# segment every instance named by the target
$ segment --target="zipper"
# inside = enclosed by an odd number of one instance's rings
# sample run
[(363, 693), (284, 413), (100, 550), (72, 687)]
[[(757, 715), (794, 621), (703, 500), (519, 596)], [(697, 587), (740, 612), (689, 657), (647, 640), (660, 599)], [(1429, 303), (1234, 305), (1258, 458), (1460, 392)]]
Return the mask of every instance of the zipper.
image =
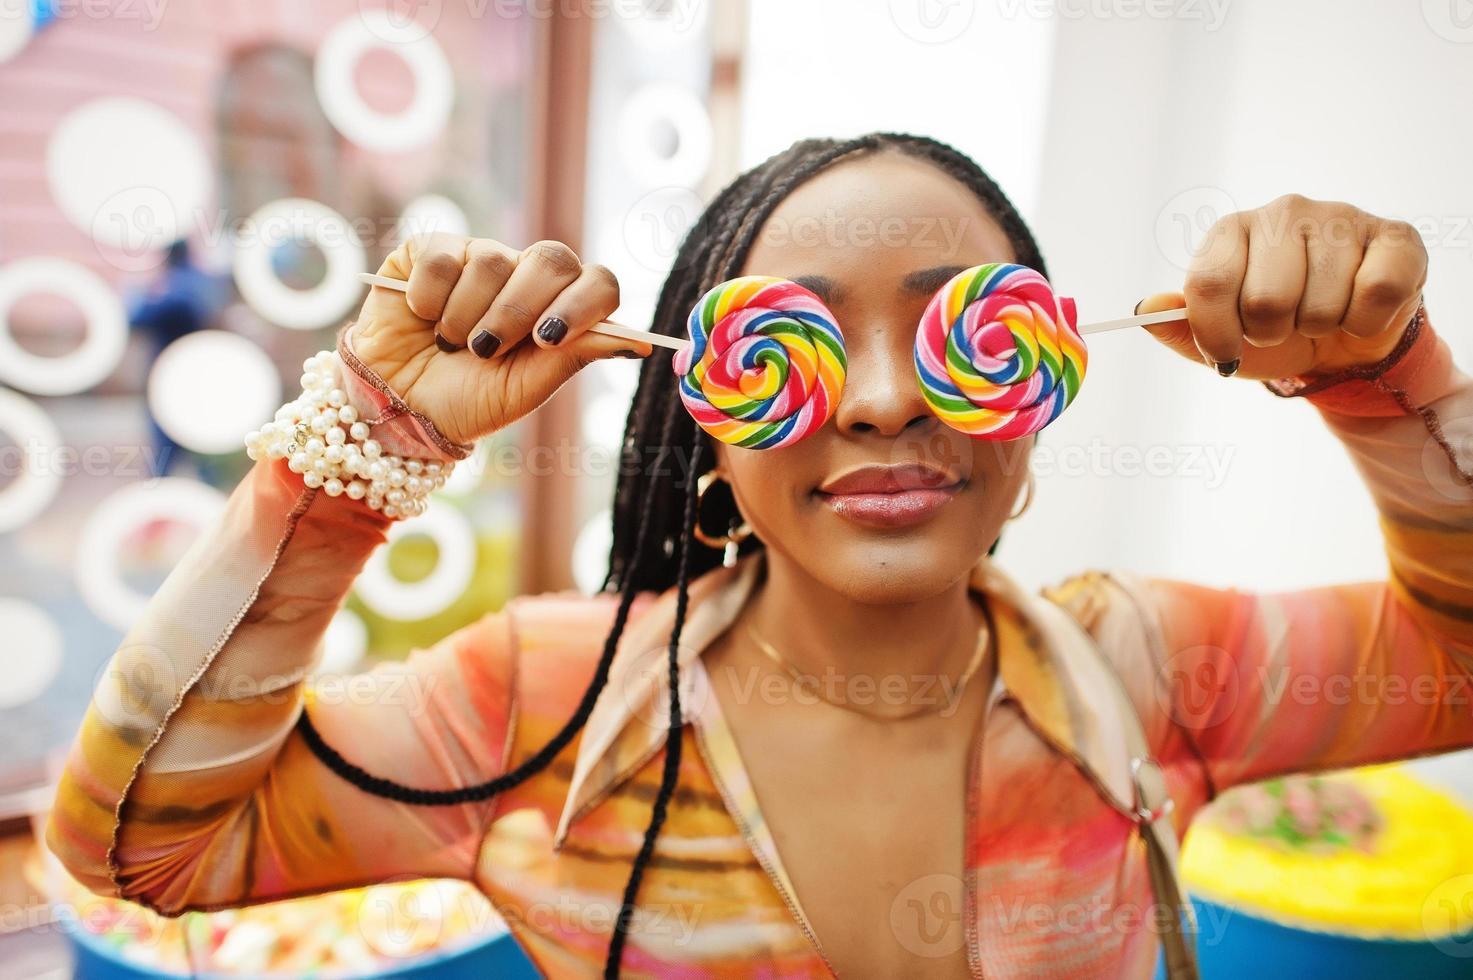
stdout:
[(964, 925), (968, 964), (972, 976), (978, 980), (983, 980), (984, 976), (981, 959), (979, 917), (979, 898), (977, 892), (977, 876), (975, 870), (968, 862), (975, 849), (981, 790), (980, 764), (982, 747), (989, 721), (996, 705), (1004, 699), (1005, 690), (1002, 685), (1000, 672), (994, 664), (993, 686), (989, 692), (987, 703), (977, 723), (968, 754), (968, 782), (965, 796), (963, 869)]

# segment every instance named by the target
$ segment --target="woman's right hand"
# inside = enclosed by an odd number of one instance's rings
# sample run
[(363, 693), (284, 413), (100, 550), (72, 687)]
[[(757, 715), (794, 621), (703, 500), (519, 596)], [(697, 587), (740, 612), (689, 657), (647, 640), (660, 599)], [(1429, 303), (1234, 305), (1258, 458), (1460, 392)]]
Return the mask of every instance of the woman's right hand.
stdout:
[(435, 233), (409, 238), (389, 255), (378, 271), (381, 275), (409, 281), (407, 293), (373, 286), (350, 333), (355, 353), (414, 409), (429, 418), (448, 439), (467, 444), (506, 426), (538, 407), (583, 366), (609, 356), (648, 356), (650, 345), (588, 332), (588, 328), (613, 313), (619, 302), (619, 286), (612, 272), (600, 265), (584, 266), (571, 248), (557, 241), (540, 241), (520, 251), (494, 240)]

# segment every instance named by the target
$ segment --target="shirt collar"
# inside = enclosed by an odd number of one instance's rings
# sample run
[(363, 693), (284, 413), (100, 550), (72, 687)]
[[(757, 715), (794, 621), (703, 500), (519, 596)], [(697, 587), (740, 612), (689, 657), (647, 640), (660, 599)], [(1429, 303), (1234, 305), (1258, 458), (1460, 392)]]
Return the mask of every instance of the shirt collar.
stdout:
[[(1028, 593), (984, 556), (970, 572), (969, 589), (990, 597), (997, 631), (998, 681), (1004, 696), (1017, 703), (1038, 735), (1081, 768), (1112, 806), (1128, 810), (1133, 802), (1129, 755), (1117, 699), (1102, 696), (1102, 684), (1118, 683), (1091, 640), (1065, 611), (1041, 596)], [(671, 586), (626, 625), (603, 689), (585, 726), (554, 844), (561, 847), (573, 821), (589, 811), (662, 748), (668, 730), (667, 671), (665, 667), (677, 596)], [(678, 646), (684, 722), (698, 722), (711, 695), (705, 671), (691, 670), (691, 664), (735, 620), (759, 579), (765, 554), (759, 551), (740, 558), (733, 567), (718, 567), (690, 583), (688, 612)]]

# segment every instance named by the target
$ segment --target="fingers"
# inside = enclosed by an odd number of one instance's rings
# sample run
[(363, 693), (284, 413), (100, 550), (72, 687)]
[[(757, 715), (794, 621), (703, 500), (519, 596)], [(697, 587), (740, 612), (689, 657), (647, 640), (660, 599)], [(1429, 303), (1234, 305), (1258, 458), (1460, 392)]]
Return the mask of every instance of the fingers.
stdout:
[(576, 280), (565, 288), (549, 305), (533, 336), (539, 347), (550, 348), (565, 345), (587, 332), (589, 328), (613, 314), (620, 304), (619, 285), (613, 273), (602, 265), (591, 265), (583, 268)]
[(1307, 249), (1303, 227), (1283, 227), (1271, 234), (1249, 234), (1247, 265), (1238, 305), (1246, 343), (1258, 347), (1271, 347), (1282, 343), (1295, 332), (1296, 315), (1307, 277)]
[(416, 317), (433, 323), (439, 321), (451, 294), (461, 275), (465, 261), (468, 239), (446, 233), (432, 233), (409, 240), (408, 249), (412, 263), (406, 293), (406, 302)]
[(595, 361), (616, 357), (648, 357), (653, 349), (651, 345), (588, 331), (584, 332), (549, 349), (527, 344), (520, 345), (507, 356), (522, 373), (524, 390), (538, 392), (541, 398), (549, 398), (555, 390), (582, 369)]
[(490, 358), (511, 350), (536, 327), (542, 313), (563, 289), (578, 279), (581, 272), (581, 262), (571, 248), (561, 242), (541, 241), (522, 251), (510, 276), (492, 302), (485, 316), (470, 336), (469, 347), (481, 358)]
[(1364, 254), (1362, 232), (1346, 223), (1348, 218), (1339, 215), (1311, 223), (1306, 236), (1307, 244), (1308, 274), (1303, 295), (1300, 300), (1297, 321), (1298, 332), (1313, 339), (1336, 333), (1349, 305), (1355, 272)]
[(509, 280), (516, 266), (517, 253), (512, 249), (491, 239), (472, 239), (466, 247), (464, 267), (445, 304), (436, 328), (438, 336), (453, 350), (465, 347), (471, 333), (486, 316), (493, 302)]
[(1243, 215), (1235, 213), (1222, 218), (1209, 232), (1203, 248), (1194, 259), (1186, 279), (1184, 291), (1191, 314), (1190, 323), (1195, 342), (1203, 358), (1218, 366), (1218, 372), (1232, 374), (1241, 356), (1244, 332), (1239, 312), (1239, 299), (1247, 268), (1249, 249)]
[[(1186, 320), (1177, 320), (1148, 325), (1144, 328), (1156, 339), (1174, 351), (1193, 360), (1201, 359), (1190, 325)], [(1134, 314), (1145, 314), (1183, 308), (1186, 304), (1185, 297), (1179, 293), (1160, 293), (1148, 297), (1135, 306)]]
[(1382, 231), (1372, 238), (1356, 271), (1344, 317), (1337, 327), (1356, 337), (1370, 337), (1405, 322), (1410, 316), (1426, 282), (1428, 260), (1426, 251), (1415, 229), (1405, 222), (1385, 222)]

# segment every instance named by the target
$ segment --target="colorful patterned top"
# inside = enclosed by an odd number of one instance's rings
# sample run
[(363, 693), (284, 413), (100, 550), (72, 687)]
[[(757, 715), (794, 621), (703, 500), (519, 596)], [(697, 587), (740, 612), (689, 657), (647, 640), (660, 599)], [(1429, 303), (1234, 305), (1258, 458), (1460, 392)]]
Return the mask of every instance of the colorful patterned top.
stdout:
[[(294, 726), (303, 705), (326, 740), (370, 773), (435, 790), (486, 781), (537, 750), (572, 712), (608, 632), (616, 598), (567, 592), (524, 597), (399, 662), (338, 683), (313, 676), (325, 629), (371, 552), (385, 541), (387, 521), (360, 503), (310, 490), (281, 463), (259, 463), (232, 494), (222, 519), (189, 551), (125, 639), (97, 690), (60, 784), (46, 839), (70, 871), (96, 891), (123, 896), (167, 914), (250, 904), (401, 877), (458, 877), (474, 881), (495, 903), (538, 968), (553, 977), (589, 976), (601, 967), (620, 894), (650, 815), (665, 735), (648, 704), (663, 672), (637, 669), (639, 653), (666, 646), (674, 594), (639, 596), (606, 690), (584, 732), (543, 774), (488, 802), (434, 809), (364, 795), (315, 758)], [(1300, 387), (1353, 456), (1378, 505), (1390, 564), (1388, 580), (1264, 595), (1091, 571), (1039, 596), (1024, 592), (987, 559), (976, 565), (970, 588), (989, 594), (997, 628), (998, 699), (982, 724), (967, 793), (963, 938), (973, 974), (986, 977), (1148, 976), (1158, 953), (1146, 864), (1120, 772), (1120, 720), (1099, 695), (1102, 671), (1114, 667), (1133, 701), (1173, 794), (1178, 831), (1223, 788), (1285, 772), (1350, 766), (1473, 746), (1473, 446), (1473, 386), (1423, 319), (1381, 366)], [(628, 975), (792, 977), (833, 972), (787, 873), (716, 697), (705, 697), (687, 712), (678, 790), (645, 880), (624, 963)], [(699, 681), (702, 650), (738, 616), (764, 561), (760, 554), (694, 581), (682, 669)], [(377, 391), (380, 414), (402, 414), (402, 403)], [(1073, 616), (1041, 616), (1050, 601)]]

